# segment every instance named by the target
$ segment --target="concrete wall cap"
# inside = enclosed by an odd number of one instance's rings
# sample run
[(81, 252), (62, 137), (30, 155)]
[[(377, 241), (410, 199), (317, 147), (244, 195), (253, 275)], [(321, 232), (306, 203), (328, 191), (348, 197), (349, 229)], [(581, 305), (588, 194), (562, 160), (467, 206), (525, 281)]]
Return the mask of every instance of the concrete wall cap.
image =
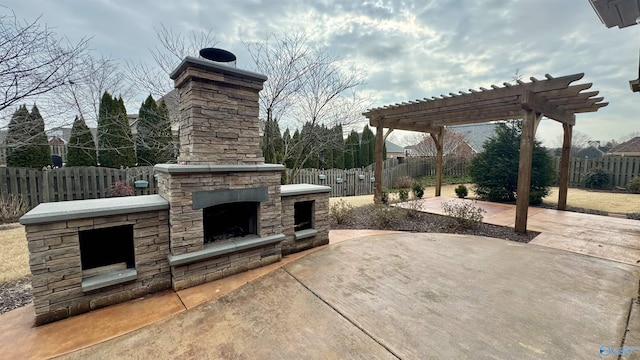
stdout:
[(37, 224), (96, 217), (163, 210), (169, 209), (169, 202), (159, 195), (143, 195), (139, 196), (133, 196), (109, 198), (66, 201), (46, 203), (42, 203), (38, 205), (19, 219), (19, 222), (24, 225)]
[(248, 78), (255, 81), (259, 81), (263, 82), (267, 80), (267, 76), (265, 75), (217, 63), (209, 60), (189, 56), (184, 58), (177, 68), (171, 72), (170, 77), (173, 81), (189, 66), (211, 71), (232, 75), (244, 78)]
[(331, 187), (327, 186), (307, 184), (294, 184), (290, 185), (281, 185), (281, 197), (290, 196), (301, 195), (319, 193), (327, 193), (331, 192)]

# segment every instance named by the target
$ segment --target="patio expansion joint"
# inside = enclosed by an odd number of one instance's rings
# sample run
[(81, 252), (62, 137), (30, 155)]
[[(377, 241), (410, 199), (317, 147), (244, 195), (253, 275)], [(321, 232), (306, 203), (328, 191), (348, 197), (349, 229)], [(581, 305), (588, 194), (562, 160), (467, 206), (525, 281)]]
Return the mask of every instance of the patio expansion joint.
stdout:
[(283, 270), (296, 281), (313, 295), (347, 321), (351, 324), (357, 328), (375, 342), (381, 346), (385, 349), (397, 359), (402, 359), (398, 354), (380, 340), (375, 337), (369, 332), (351, 319), (345, 314), (331, 304), (317, 293), (310, 288), (284, 267), (280, 268)]
[[(631, 298), (631, 299), (625, 322), (623, 335), (621, 340), (619, 348), (622, 349), (625, 345), (627, 335), (629, 332), (629, 324), (631, 317), (631, 315), (634, 305), (637, 301), (637, 297), (635, 298)], [(618, 359), (621, 359), (622, 355), (621, 353), (618, 357)], [(639, 290), (640, 292), (640, 287)]]

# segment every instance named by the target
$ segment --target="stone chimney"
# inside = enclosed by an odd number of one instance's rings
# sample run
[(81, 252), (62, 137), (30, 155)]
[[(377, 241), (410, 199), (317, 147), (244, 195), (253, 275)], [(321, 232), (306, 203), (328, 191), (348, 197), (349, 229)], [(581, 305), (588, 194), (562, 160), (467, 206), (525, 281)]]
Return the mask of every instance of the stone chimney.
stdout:
[(267, 78), (263, 75), (219, 64), (212, 61), (187, 56), (169, 76), (175, 81), (175, 86), (179, 92), (180, 128), (180, 153), (178, 163), (188, 165), (256, 165), (265, 163), (260, 149), (259, 92)]

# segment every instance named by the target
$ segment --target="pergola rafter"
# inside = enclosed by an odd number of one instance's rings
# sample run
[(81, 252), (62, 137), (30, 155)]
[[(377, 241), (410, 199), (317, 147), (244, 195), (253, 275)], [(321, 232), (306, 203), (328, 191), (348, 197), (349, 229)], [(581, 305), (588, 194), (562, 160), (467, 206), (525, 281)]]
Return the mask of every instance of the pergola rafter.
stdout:
[(555, 120), (563, 124), (564, 137), (560, 180), (559, 209), (566, 208), (566, 194), (568, 183), (568, 167), (572, 128), (575, 124), (575, 114), (579, 113), (594, 112), (607, 105), (597, 91), (581, 92), (591, 88), (591, 83), (571, 84), (583, 78), (583, 73), (555, 78), (547, 74), (544, 81), (531, 77), (529, 82), (517, 80), (515, 84), (505, 83), (501, 86), (491, 85), (490, 89), (481, 87), (477, 90), (471, 89), (449, 94), (370, 109), (363, 114), (368, 118), (371, 126), (375, 126), (377, 130), (376, 138), (375, 201), (380, 202), (382, 191), (381, 175), (383, 138), (382, 134), (383, 128), (425, 132), (430, 133), (438, 149), (437, 162), (436, 196), (440, 196), (440, 188), (442, 172), (442, 146), (446, 126), (516, 119), (523, 119), (523, 125), (518, 182), (516, 220), (516, 231), (525, 232), (531, 172), (531, 161), (535, 131), (542, 116)]

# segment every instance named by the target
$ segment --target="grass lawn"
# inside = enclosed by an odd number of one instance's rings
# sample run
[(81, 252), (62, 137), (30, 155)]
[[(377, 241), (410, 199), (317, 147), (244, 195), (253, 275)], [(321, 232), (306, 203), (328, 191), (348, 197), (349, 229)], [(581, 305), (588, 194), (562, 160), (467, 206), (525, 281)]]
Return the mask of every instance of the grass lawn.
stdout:
[[(594, 191), (590, 191), (582, 189), (569, 188), (567, 196), (567, 205), (572, 207), (590, 209), (603, 211), (611, 213), (640, 213), (640, 194), (618, 193)], [(354, 197), (330, 198), (331, 205), (340, 199), (342, 199), (355, 206), (367, 205), (373, 203), (373, 195), (365, 195)], [(459, 185), (442, 185), (441, 192), (443, 197), (456, 197), (454, 189)], [(557, 205), (558, 187), (552, 187), (550, 195), (544, 198), (544, 203)], [(425, 187), (424, 198), (435, 197), (435, 187)], [(467, 185), (469, 192), (469, 197), (476, 196), (471, 189), (471, 185)], [(397, 193), (391, 193), (389, 198), (394, 199), (397, 197)]]
[(8, 225), (0, 226), (0, 283), (5, 282), (9, 282), (25, 278), (30, 276), (29, 261), (29, 254), (23, 226), (18, 224), (10, 224)]

